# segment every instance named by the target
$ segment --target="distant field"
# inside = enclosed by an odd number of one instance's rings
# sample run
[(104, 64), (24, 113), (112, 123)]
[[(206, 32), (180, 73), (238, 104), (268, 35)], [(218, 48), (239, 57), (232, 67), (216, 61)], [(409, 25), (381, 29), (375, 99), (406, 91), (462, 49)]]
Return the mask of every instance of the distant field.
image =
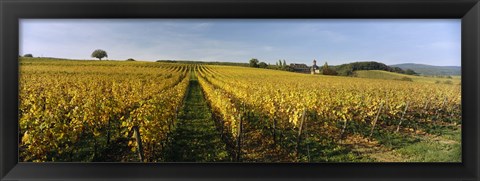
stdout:
[[(356, 77), (314, 75), (248, 67), (154, 62), (120, 61), (99, 61), (24, 58), (20, 59), (19, 115), (20, 138), (19, 151), (20, 161), (29, 162), (461, 162), (461, 93), (460, 76), (451, 79), (411, 76), (380, 71), (359, 71)], [(411, 78), (413, 82), (396, 80), (404, 77)], [(444, 84), (443, 80), (452, 80), (452, 84)]]
[[(451, 78), (442, 78), (430, 76), (420, 76), (408, 75), (391, 72), (379, 70), (363, 70), (359, 71), (355, 71), (356, 75), (356, 77), (365, 78), (376, 79), (397, 80), (401, 80), (406, 77), (410, 79), (414, 82), (428, 83), (445, 84), (459, 84), (461, 81), (461, 76), (451, 76)], [(402, 80), (405, 81), (407, 80)]]
[(407, 63), (405, 64), (389, 65), (393, 67), (398, 67), (404, 70), (410, 69), (414, 71), (423, 75), (461, 75), (461, 67), (459, 66), (436, 66), (421, 64)]

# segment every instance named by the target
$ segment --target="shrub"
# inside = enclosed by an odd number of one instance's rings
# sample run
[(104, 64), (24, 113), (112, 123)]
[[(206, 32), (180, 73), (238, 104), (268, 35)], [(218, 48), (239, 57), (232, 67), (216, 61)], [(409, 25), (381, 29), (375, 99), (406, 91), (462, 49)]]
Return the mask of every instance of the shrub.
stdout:
[(413, 79), (408, 77), (404, 77), (406, 76), (403, 77), (398, 80), (405, 81), (409, 81), (413, 82)]
[(410, 75), (417, 75), (419, 74), (414, 71), (410, 69), (406, 69), (408, 70), (405, 70), (405, 74)]
[(268, 66), (269, 65), (264, 62), (260, 62), (258, 65), (259, 68), (267, 68)]

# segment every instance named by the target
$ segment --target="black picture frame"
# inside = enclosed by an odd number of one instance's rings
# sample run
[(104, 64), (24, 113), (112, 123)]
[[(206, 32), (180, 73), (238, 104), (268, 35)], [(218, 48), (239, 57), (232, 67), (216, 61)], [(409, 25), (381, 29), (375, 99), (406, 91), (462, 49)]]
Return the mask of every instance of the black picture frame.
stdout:
[[(96, 0), (0, 0), (0, 101), (0, 180), (307, 180), (472, 180), (480, 180), (479, 157), (480, 150), (479, 137), (479, 110), (480, 32), (480, 4), (478, 0), (302, 0), (298, 1), (288, 0), (173, 0)], [(290, 18), (382, 18), (431, 19), (448, 18), (461, 19), (462, 25), (462, 108), (463, 113), (462, 138), (462, 163), (290, 163), (126, 163), (18, 163), (18, 78), (19, 22), (20, 18)]]

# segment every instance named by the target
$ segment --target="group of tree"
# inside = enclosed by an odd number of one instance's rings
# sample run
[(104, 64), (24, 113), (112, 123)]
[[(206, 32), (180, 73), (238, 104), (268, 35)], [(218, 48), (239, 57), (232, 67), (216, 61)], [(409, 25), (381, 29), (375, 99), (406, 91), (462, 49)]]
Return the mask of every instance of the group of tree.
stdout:
[(261, 68), (268, 68), (269, 65), (267, 63), (263, 62), (259, 62), (259, 60), (255, 58), (253, 58), (249, 61), (249, 65), (250, 67)]
[(251, 60), (250, 58), (249, 65), (251, 67), (259, 68), (257, 67), (259, 67), (258, 63), (259, 65), (259, 60), (254, 58), (252, 58)]
[(285, 60), (281, 61), (283, 60), (278, 60), (278, 62), (276, 64), (277, 67), (280, 68), (284, 68), (288, 66), (289, 65), (287, 65)]
[[(375, 62), (356, 62), (347, 64), (343, 64), (338, 66), (329, 66), (327, 62), (320, 68), (322, 75), (330, 75), (353, 76), (354, 71), (361, 70), (382, 70), (399, 73), (411, 75), (419, 75), (411, 69), (403, 70), (401, 68), (388, 66), (382, 63)], [(249, 67), (263, 68), (267, 68), (288, 71), (295, 71), (292, 66), (287, 65), (286, 60), (278, 60), (275, 66), (268, 65), (264, 62), (259, 62), (259, 60), (253, 57), (249, 62)]]
[(398, 73), (410, 75), (417, 75), (419, 74), (410, 69), (404, 70), (398, 67), (391, 67), (379, 62), (370, 61), (368, 62), (357, 62), (339, 65), (334, 67), (333, 69), (339, 74), (337, 75), (348, 76), (352, 76), (354, 73), (354, 71), (361, 70), (381, 70)]
[(258, 59), (254, 58), (253, 58), (249, 60), (249, 67), (261, 68), (272, 69), (278, 70), (291, 71), (293, 72), (294, 70), (291, 66), (287, 65), (286, 61), (284, 60), (278, 60), (280, 61), (276, 62), (276, 65), (271, 65), (264, 62), (260, 62)]
[(291, 72), (295, 71), (294, 68), (288, 65), (287, 64), (285, 60), (284, 59), (282, 60), (278, 60), (278, 63), (277, 61), (275, 69), (287, 71), (291, 71)]
[(321, 70), (323, 75), (338, 75), (338, 72), (335, 70), (329, 67), (327, 62), (324, 62), (326, 63), (322, 66)]

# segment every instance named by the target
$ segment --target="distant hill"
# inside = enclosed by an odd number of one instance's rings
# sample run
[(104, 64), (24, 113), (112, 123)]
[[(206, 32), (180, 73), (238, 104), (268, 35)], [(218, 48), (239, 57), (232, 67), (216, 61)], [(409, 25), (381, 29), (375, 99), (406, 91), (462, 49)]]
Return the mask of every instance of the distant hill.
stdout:
[(438, 77), (433, 77), (431, 76), (427, 77), (423, 76), (407, 75), (398, 73), (379, 70), (360, 70), (355, 72), (353, 76), (356, 77), (363, 78), (378, 79), (382, 79), (399, 81), (403, 81), (420, 82), (425, 83), (446, 84), (452, 84), (457, 85), (461, 82), (461, 77), (457, 76), (449, 77), (451, 78), (445, 77), (442, 78)]
[(352, 76), (355, 71), (366, 70), (382, 70), (390, 72), (394, 72), (403, 74), (407, 74), (412, 75), (417, 74), (417, 73), (411, 70), (403, 69), (398, 67), (394, 67), (388, 66), (383, 63), (372, 61), (366, 61), (364, 62), (354, 62), (346, 64), (343, 64), (335, 66), (331, 66), (331, 68), (335, 70), (338, 74), (338, 75), (345, 76)]
[(422, 64), (407, 63), (403, 64), (390, 65), (388, 66), (394, 67), (398, 67), (405, 70), (410, 69), (420, 74), (427, 75), (461, 75), (461, 67), (459, 66), (435, 66)]

